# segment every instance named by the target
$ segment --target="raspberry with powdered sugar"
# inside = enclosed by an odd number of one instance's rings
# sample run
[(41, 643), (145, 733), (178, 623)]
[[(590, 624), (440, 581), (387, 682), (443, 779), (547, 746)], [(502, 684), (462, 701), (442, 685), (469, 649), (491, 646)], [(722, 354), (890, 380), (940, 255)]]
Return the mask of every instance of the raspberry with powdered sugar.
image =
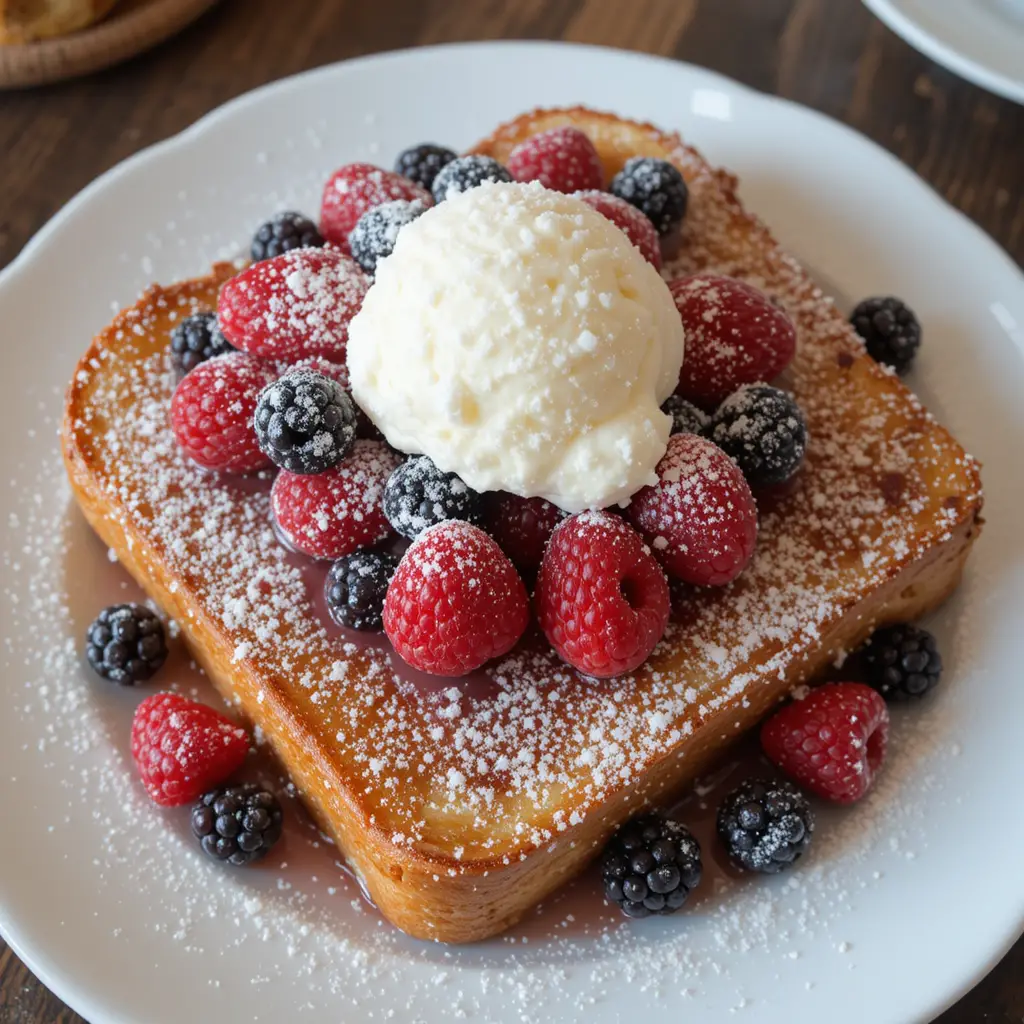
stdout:
[(594, 677), (609, 677), (632, 672), (644, 663), (666, 631), (670, 608), (668, 583), (663, 572), (638, 534), (617, 516), (604, 512), (590, 512), (577, 515), (561, 523), (552, 534), (542, 563), (535, 596), (539, 625), (561, 657), (580, 671)]
[(384, 485), (400, 461), (400, 457), (381, 442), (358, 439), (347, 457), (328, 471), (312, 475), (301, 475), (282, 470), (275, 479), (271, 493), (271, 504), (277, 527), (294, 549), (315, 558), (336, 559), (384, 539), (392, 532), (383, 510)]
[(721, 586), (735, 579), (746, 567), (753, 556), (758, 530), (757, 511), (750, 489), (739, 470), (724, 452), (705, 438), (692, 434), (681, 433), (670, 436), (666, 454), (657, 467), (658, 484), (641, 489), (626, 510), (630, 520), (650, 544), (655, 555), (672, 575), (686, 582), (704, 586)]
[(303, 248), (254, 264), (223, 285), (218, 302), (218, 322), (226, 338), (238, 348), (258, 357), (290, 361), (312, 356), (320, 356), (339, 363), (345, 361), (349, 323), (358, 311), (370, 283), (354, 261), (336, 250)]
[(366, 163), (352, 163), (339, 168), (328, 180), (323, 191), (320, 216), (320, 230), (323, 237), (345, 252), (349, 253), (349, 236), (362, 216), (369, 210), (393, 200), (419, 201), (428, 206), (433, 205), (433, 198), (427, 190), (404, 176)]
[(241, 353), (230, 353), (201, 363), (178, 383), (171, 402), (170, 418), (177, 443), (190, 458), (205, 468), (234, 473), (245, 473), (268, 467), (272, 461), (260, 448), (252, 425), (260, 391), (274, 380), (275, 374), (271, 366)]
[(444, 521), (424, 531), (405, 553), (389, 585), (384, 607), (383, 624), (389, 640), (408, 663), (424, 671), (441, 676), (460, 676), (511, 650), (528, 627), (529, 605), (526, 591), (514, 567), (493, 540), (479, 528), (463, 521)]
[(744, 281), (722, 275), (702, 273), (672, 281), (670, 289), (683, 322), (686, 339), (686, 351), (676, 393), (709, 412), (742, 385), (773, 380), (790, 364), (796, 349), (796, 330), (785, 310), (775, 305), (761, 292)]

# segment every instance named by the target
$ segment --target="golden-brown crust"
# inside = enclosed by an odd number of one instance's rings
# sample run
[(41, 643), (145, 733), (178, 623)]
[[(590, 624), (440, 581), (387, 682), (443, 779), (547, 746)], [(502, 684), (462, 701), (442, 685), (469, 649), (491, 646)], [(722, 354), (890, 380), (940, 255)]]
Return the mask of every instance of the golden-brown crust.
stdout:
[(0, 45), (19, 45), (46, 38), (65, 35), (79, 31), (100, 20), (115, 6), (117, 0), (0, 0)]
[[(797, 321), (803, 344), (790, 383), (806, 407), (813, 434), (808, 464), (796, 488), (762, 507), (762, 558), (736, 586), (715, 594), (691, 595), (663, 646), (633, 685), (618, 685), (621, 711), (634, 710), (637, 729), (624, 734), (629, 772), (602, 785), (591, 782), (579, 756), (593, 750), (567, 730), (552, 749), (545, 748), (548, 796), (523, 797), (522, 779), (505, 771), (486, 813), (468, 814), (466, 800), (437, 790), (436, 780), (464, 765), (455, 749), (466, 735), (422, 695), (380, 678), (381, 662), (359, 652), (348, 655), (343, 682), (311, 691), (297, 681), (326, 640), (303, 635), (303, 656), (285, 657), (279, 633), (262, 649), (247, 623), (226, 619), (209, 577), (227, 570), (235, 554), (190, 537), (204, 532), (201, 509), (176, 497), (179, 477), (214, 501), (224, 486), (187, 470), (173, 450), (151, 441), (157, 424), (145, 423), (148, 462), (126, 445), (133, 427), (131, 401), (144, 399), (166, 416), (166, 386), (155, 373), (172, 319), (191, 309), (213, 307), (218, 287), (234, 270), (222, 263), (207, 278), (152, 290), (94, 340), (68, 390), (63, 451), (72, 487), (89, 521), (162, 608), (175, 618), (212, 681), (264, 732), (322, 824), (355, 866), (384, 915), (412, 935), (455, 942), (477, 940), (502, 930), (584, 864), (613, 826), (640, 806), (684, 785), (730, 739), (749, 727), (794, 685), (816, 675), (838, 652), (856, 646), (877, 621), (911, 619), (936, 605), (954, 589), (978, 527), (981, 497), (977, 466), (897, 381), (866, 358), (844, 322), (736, 199), (732, 177), (713, 170), (675, 135), (576, 108), (527, 114), (497, 131), (477, 149), (503, 158), (517, 141), (555, 123), (575, 123), (595, 139), (610, 175), (626, 156), (641, 152), (672, 158), (689, 179), (693, 200), (682, 257), (750, 276), (780, 295)], [(744, 661), (733, 668), (710, 642), (748, 620), (760, 624), (793, 611), (817, 617), (784, 642), (760, 635)], [(604, 727), (589, 705), (607, 691), (552, 667), (522, 683), (558, 694), (560, 686), (594, 730)], [(411, 730), (396, 801), (380, 768), (364, 758), (364, 747), (383, 754), (399, 728)], [(172, 479), (159, 493), (197, 520), (169, 538), (159, 509), (148, 507), (147, 473), (163, 471)], [(786, 564), (786, 555), (798, 544), (822, 561), (822, 610), (815, 609), (806, 565)], [(856, 506), (861, 522), (833, 524), (815, 512), (831, 490)], [(482, 698), (473, 705), (507, 727), (497, 753), (514, 754), (517, 720), (502, 720), (509, 703)], [(217, 529), (240, 537), (255, 531), (240, 496), (238, 506), (218, 510)], [(771, 592), (799, 571), (807, 601), (790, 606)], [(858, 418), (886, 419), (868, 445)], [(311, 629), (308, 604), (288, 629)], [(673, 700), (684, 684), (701, 691), (699, 699)], [(334, 736), (350, 711), (356, 735)], [(359, 700), (372, 687), (382, 714)], [(278, 549), (262, 546), (255, 553), (269, 562)], [(435, 743), (422, 731), (429, 725), (445, 738)], [(647, 722), (662, 740), (637, 732)], [(846, 466), (846, 456), (863, 458), (865, 465)], [(827, 389), (829, 406), (815, 399)]]

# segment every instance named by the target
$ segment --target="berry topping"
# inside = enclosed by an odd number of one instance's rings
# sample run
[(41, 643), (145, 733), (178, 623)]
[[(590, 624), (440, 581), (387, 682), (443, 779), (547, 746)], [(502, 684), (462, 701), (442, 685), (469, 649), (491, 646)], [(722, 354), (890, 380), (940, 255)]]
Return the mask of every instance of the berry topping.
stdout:
[(910, 624), (899, 624), (876, 630), (864, 648), (864, 663), (867, 675), (867, 683), (891, 703), (921, 698), (933, 689), (940, 680), (943, 664), (934, 636), (928, 631)]
[(184, 319), (172, 329), (170, 337), (171, 362), (176, 375), (179, 379), (203, 362), (216, 356), (233, 351), (233, 347), (220, 331), (215, 313), (205, 312), (192, 315)]
[(163, 664), (168, 654), (164, 626), (157, 615), (142, 605), (130, 603), (110, 606), (102, 611), (89, 627), (86, 636), (86, 653), (89, 664), (100, 676), (120, 685), (131, 685), (150, 678)]
[(876, 691), (861, 683), (828, 683), (815, 689), (805, 698), (786, 705), (765, 722), (761, 731), (762, 748), (769, 759), (794, 780), (820, 797), (845, 804), (858, 800), (868, 791), (885, 758), (889, 723), (889, 712), (884, 700)]
[(476, 524), (482, 518), (482, 500), (479, 494), (471, 489), (455, 474), (441, 472), (428, 456), (413, 456), (397, 468), (388, 481), (384, 495), (384, 512), (392, 526), (399, 534), (409, 539), (414, 539), (427, 528), (447, 520), (462, 520)]
[(659, 235), (664, 237), (673, 233), (679, 228), (685, 216), (689, 197), (688, 188), (680, 171), (668, 161), (647, 157), (635, 157), (626, 161), (624, 167), (611, 181), (609, 191), (642, 211), (653, 224)]
[(878, 362), (890, 366), (899, 373), (905, 372), (910, 366), (920, 346), (922, 335), (920, 324), (912, 310), (896, 297), (875, 297), (866, 299), (858, 304), (851, 315), (851, 323), (864, 342), (869, 355)]
[(538, 497), (526, 498), (507, 493), (496, 493), (487, 501), (486, 516), (486, 528), (523, 575), (532, 578), (539, 569), (547, 543), (553, 530), (565, 516), (564, 512), (546, 500)]
[(333, 377), (311, 370), (291, 371), (267, 386), (260, 394), (254, 416), (254, 426), (259, 446), (275, 464), (296, 474), (320, 474), (339, 463), (351, 449), (356, 433), (356, 409), (349, 395)]
[(661, 405), (661, 410), (672, 418), (671, 434), (685, 433), (696, 434), (704, 434), (710, 423), (710, 417), (702, 410), (678, 395), (673, 394)]
[(790, 782), (746, 781), (727, 796), (720, 806), (717, 817), (717, 833), (735, 865), (746, 870), (769, 874), (776, 874), (790, 867), (809, 847), (814, 827), (814, 818), (807, 799)]
[(578, 192), (576, 197), (603, 215), (624, 232), (632, 243), (655, 268), (660, 271), (662, 263), (662, 256), (658, 234), (650, 219), (638, 208), (625, 200), (606, 192), (594, 190)]
[(282, 826), (282, 810), (276, 797), (272, 792), (253, 783), (246, 783), (212, 790), (201, 797), (192, 810), (191, 823), (193, 834), (199, 839), (204, 852), (213, 858), (237, 866), (243, 866), (262, 858), (281, 836)]
[(507, 169), (497, 161), (489, 157), (477, 155), (459, 157), (445, 165), (436, 176), (432, 186), (434, 202), (439, 203), (487, 182), (510, 182), (514, 179)]
[(529, 622), (529, 604), (526, 591), (513, 565), (486, 532), (464, 521), (442, 522), (424, 531), (405, 553), (393, 577), (386, 596), (383, 619), (385, 631), (396, 651), (412, 666), (426, 672), (444, 676), (461, 676), (508, 652), (521, 637)]
[(137, 708), (133, 720), (131, 734), (132, 755), (143, 784), (152, 800), (162, 806), (178, 806), (192, 801), (205, 791), (220, 784), (240, 766), (247, 756), (249, 743), (246, 731), (212, 708), (176, 694), (163, 692), (146, 698)]
[(773, 380), (792, 361), (797, 341), (795, 327), (786, 313), (755, 288), (737, 279), (710, 274), (696, 274), (673, 281), (670, 286), (685, 329), (685, 353), (677, 393), (703, 408), (711, 410), (744, 384)]
[(683, 824), (652, 814), (628, 822), (610, 840), (602, 856), (601, 869), (605, 895), (608, 900), (618, 904), (627, 917), (636, 918), (673, 913), (682, 907), (693, 889), (699, 885), (702, 875), (701, 849), (697, 840)]
[(334, 561), (327, 575), (324, 592), (328, 611), (337, 624), (358, 630), (379, 631), (383, 628), (382, 619), (385, 599), (388, 587), (400, 560), (398, 555), (387, 552), (358, 551)]
[(568, 194), (580, 190), (601, 190), (604, 184), (604, 172), (599, 154), (587, 135), (574, 127), (564, 126), (550, 129), (533, 136), (516, 146), (509, 155), (508, 170), (515, 180), (522, 182), (538, 181), (546, 188)]
[(440, 145), (425, 143), (407, 149), (401, 152), (395, 162), (395, 171), (425, 189), (430, 190), (438, 172), (445, 166), (457, 157), (456, 153)]
[(352, 397), (349, 372), (347, 365), (343, 363), (332, 362), (322, 357), (313, 356), (290, 364), (283, 365), (280, 371), (282, 376), (289, 373), (304, 371), (314, 371), (335, 380), (346, 392), (352, 401), (356, 411), (356, 437), (383, 441), (383, 437), (363, 410), (357, 405)]
[(332, 248), (293, 250), (281, 256), (255, 263), (225, 284), (219, 295), (218, 316), (222, 331), (234, 346), (256, 356), (290, 361), (317, 355), (339, 362), (345, 361), (349, 323), (358, 311), (370, 283), (356, 263)]
[(606, 512), (586, 512), (565, 520), (553, 532), (542, 562), (535, 593), (538, 622), (552, 645), (563, 659), (587, 675), (602, 678), (631, 672), (643, 664), (665, 632), (670, 610), (670, 596), (666, 576), (638, 535), (620, 517)]
[(779, 484), (791, 478), (801, 466), (807, 443), (806, 426), (802, 411), (789, 393), (765, 384), (755, 384), (741, 387), (722, 403), (714, 414), (709, 435), (715, 443), (736, 461), (750, 485), (756, 487)]
[(706, 439), (693, 434), (681, 433), (670, 436), (666, 453), (657, 468), (658, 484), (644, 488), (635, 495), (627, 509), (628, 518), (650, 544), (654, 554), (670, 574), (686, 582), (704, 586), (721, 586), (735, 579), (749, 563), (753, 555), (757, 536), (757, 509), (748, 485), (739, 469), (723, 451)]
[(353, 163), (342, 167), (331, 176), (323, 191), (320, 219), (320, 231), (325, 239), (347, 252), (349, 235), (366, 211), (391, 200), (421, 200), (427, 205), (433, 205), (430, 193), (424, 188), (402, 175), (364, 163)]
[(294, 549), (315, 558), (338, 559), (360, 548), (372, 545), (389, 536), (391, 529), (384, 514), (382, 501), (385, 484), (399, 462), (399, 457), (382, 443), (370, 440), (358, 440), (345, 459), (331, 469), (317, 475), (301, 475), (282, 470), (275, 479), (271, 491), (271, 507), (275, 522), (285, 541)]
[(202, 363), (181, 380), (174, 393), (171, 404), (171, 422), (177, 443), (189, 457), (206, 468), (236, 473), (243, 473), (265, 468), (271, 462), (260, 449), (253, 426), (253, 418), (260, 392), (275, 378), (273, 368), (242, 353), (231, 353)]
[(251, 257), (254, 262), (279, 256), (294, 249), (308, 247), (318, 248), (324, 245), (324, 240), (314, 222), (302, 214), (294, 211), (286, 211), (276, 215), (257, 229), (251, 244)]
[(400, 230), (419, 217), (428, 207), (420, 200), (394, 200), (369, 209), (359, 220), (349, 237), (349, 246), (353, 257), (366, 273), (371, 275), (375, 273), (378, 261), (390, 255), (393, 250)]

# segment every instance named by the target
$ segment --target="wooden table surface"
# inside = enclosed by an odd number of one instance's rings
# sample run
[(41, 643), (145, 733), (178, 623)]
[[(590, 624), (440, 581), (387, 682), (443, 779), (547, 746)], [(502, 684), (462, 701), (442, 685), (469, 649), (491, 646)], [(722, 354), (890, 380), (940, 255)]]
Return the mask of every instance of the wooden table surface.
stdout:
[[(807, 104), (851, 125), (898, 156), (1024, 264), (1024, 109), (988, 94), (930, 63), (892, 34), (856, 0), (373, 0), (227, 0), (176, 39), (122, 66), (85, 79), (28, 92), (0, 94), (0, 268), (14, 258), (31, 235), (72, 196), (102, 172), (138, 150), (183, 129), (212, 108), (256, 86), (303, 69), (367, 53), (436, 42), (510, 37), (563, 39), (649, 51), (708, 66), (753, 87)], [(1024, 1019), (1024, 939), (978, 987), (940, 1018), (942, 1024), (1020, 1024)], [(0, 1024), (71, 1024), (82, 1020), (39, 984), (9, 949), (0, 946)]]

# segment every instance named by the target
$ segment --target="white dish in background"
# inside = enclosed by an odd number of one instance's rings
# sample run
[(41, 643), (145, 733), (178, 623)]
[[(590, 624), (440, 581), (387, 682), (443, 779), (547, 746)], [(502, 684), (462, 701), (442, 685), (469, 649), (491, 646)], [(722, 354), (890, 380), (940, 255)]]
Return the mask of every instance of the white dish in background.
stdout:
[[(902, 1024), (934, 1015), (979, 979), (1024, 926), (1023, 817), (1015, 812), (1024, 757), (1021, 746), (1024, 585), (1024, 476), (1019, 455), (1024, 428), (1024, 277), (996, 246), (888, 154), (831, 120), (693, 67), (632, 54), (545, 44), (476, 44), (391, 54), (329, 67), (256, 91), (103, 176), (56, 216), (0, 278), (2, 465), (4, 542), (0, 743), (4, 839), (0, 865), (0, 924), (7, 940), (49, 986), (94, 1024), (178, 1024), (185, 1020), (276, 1021), (450, 1020), (504, 1021), (733, 1019), (762, 1024)], [(77, 661), (81, 632), (99, 606), (135, 592), (69, 503), (55, 442), (63, 389), (91, 334), (154, 279), (166, 282), (201, 273), (213, 258), (241, 252), (257, 222), (286, 205), (315, 212), (321, 183), (335, 166), (357, 158), (389, 163), (399, 148), (427, 139), (464, 147), (524, 108), (582, 102), (680, 130), (713, 160), (739, 172), (743, 198), (847, 305), (858, 296), (894, 292), (913, 304), (925, 325), (926, 344), (910, 384), (984, 463), (988, 522), (958, 595), (933, 619), (949, 666), (941, 690), (924, 708), (897, 713), (890, 763), (877, 791), (857, 809), (822, 814), (812, 857), (787, 876), (709, 893), (681, 915), (584, 935), (556, 904), (525, 930), (470, 948), (435, 947), (402, 937), (365, 906), (325, 845), (293, 822), (266, 866), (232, 874), (203, 860), (185, 836), (185, 814), (162, 814), (143, 797), (126, 762), (130, 714), (141, 693), (108, 687), (88, 677)], [(162, 674), (161, 684), (202, 685), (180, 654)]]
[(896, 33), (912, 46), (957, 74), (993, 92), (1024, 104), (1024, 0), (864, 0), (865, 4)]

